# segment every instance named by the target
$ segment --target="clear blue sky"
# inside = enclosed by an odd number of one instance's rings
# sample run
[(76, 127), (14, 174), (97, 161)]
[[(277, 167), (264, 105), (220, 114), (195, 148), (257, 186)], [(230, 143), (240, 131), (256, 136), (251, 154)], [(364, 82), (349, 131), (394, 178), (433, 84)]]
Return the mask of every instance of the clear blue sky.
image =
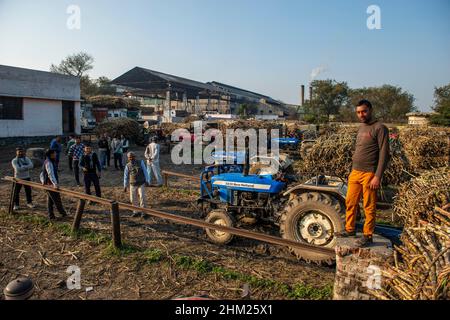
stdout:
[[(347, 82), (351, 87), (376, 86), (387, 83), (400, 86), (414, 95), (417, 108), (428, 111), (433, 99), (433, 88), (450, 82), (450, 0), (417, 1), (413, 0), (315, 0), (225, 0), (155, 0), (151, 1), (71, 0), (0, 0), (0, 64), (47, 70), (51, 63), (57, 63), (69, 54), (85, 50), (95, 57), (95, 67), (89, 75), (96, 77), (103, 75), (113, 79), (136, 65), (201, 81), (218, 81), (266, 94), (289, 103), (299, 103), (299, 84), (308, 84), (313, 69), (322, 67), (324, 71), (316, 79), (330, 78)], [(81, 13), (81, 30), (70, 30), (66, 27), (67, 7), (72, 4), (80, 5)], [(381, 30), (369, 30), (366, 25), (368, 5), (377, 4), (381, 10)]]

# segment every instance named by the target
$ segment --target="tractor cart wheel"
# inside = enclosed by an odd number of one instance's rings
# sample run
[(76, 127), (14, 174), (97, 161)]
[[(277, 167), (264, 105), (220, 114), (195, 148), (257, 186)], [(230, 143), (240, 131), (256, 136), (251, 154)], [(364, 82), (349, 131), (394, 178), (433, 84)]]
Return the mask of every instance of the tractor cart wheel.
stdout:
[[(307, 192), (295, 196), (290, 199), (281, 216), (280, 223), (280, 231), (282, 238), (318, 246), (333, 248), (336, 242), (335, 232), (343, 231), (344, 226), (341, 218), (342, 210), (341, 206), (337, 200), (325, 194), (314, 192)], [(332, 259), (328, 256), (323, 254), (311, 252), (302, 249), (290, 248), (290, 250), (298, 259), (302, 259), (309, 262), (332, 264), (334, 259)]]
[[(207, 222), (224, 226), (233, 227), (235, 223), (234, 219), (228, 214), (224, 211), (220, 210), (214, 210), (209, 212), (205, 220)], [(217, 230), (211, 229), (206, 229), (206, 234), (214, 243), (223, 245), (227, 244), (232, 241), (235, 236), (229, 233)]]

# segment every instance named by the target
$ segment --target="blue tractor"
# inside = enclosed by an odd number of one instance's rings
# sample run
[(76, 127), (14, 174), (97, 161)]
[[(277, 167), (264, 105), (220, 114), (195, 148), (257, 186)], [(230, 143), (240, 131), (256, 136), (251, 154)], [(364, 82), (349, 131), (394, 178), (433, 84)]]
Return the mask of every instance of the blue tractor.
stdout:
[[(297, 183), (292, 172), (292, 162), (287, 155), (281, 154), (278, 158), (265, 157), (245, 158), (244, 164), (217, 164), (206, 167), (201, 174), (200, 190), (201, 194), (199, 200), (205, 220), (211, 223), (228, 226), (234, 226), (251, 225), (261, 221), (271, 223), (279, 227), (281, 236), (286, 239), (303, 242), (319, 246), (334, 247), (336, 240), (334, 233), (344, 229), (346, 184), (338, 179), (322, 176), (314, 178), (304, 183)], [(299, 258), (310, 262), (323, 263), (333, 263), (328, 256), (295, 248), (290, 249)], [(211, 241), (218, 244), (228, 244), (234, 236), (228, 233), (207, 228), (206, 232)]]

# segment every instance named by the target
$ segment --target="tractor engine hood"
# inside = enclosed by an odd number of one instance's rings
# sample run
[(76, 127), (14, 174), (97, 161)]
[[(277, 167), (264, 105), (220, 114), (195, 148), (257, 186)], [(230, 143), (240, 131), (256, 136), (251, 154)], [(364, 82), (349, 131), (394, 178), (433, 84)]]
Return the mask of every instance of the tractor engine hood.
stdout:
[(280, 193), (284, 188), (286, 184), (284, 182), (273, 180), (271, 175), (251, 175), (245, 176), (240, 173), (228, 173), (211, 177), (211, 181), (213, 186), (220, 189), (228, 189), (244, 191), (251, 192), (274, 193)]

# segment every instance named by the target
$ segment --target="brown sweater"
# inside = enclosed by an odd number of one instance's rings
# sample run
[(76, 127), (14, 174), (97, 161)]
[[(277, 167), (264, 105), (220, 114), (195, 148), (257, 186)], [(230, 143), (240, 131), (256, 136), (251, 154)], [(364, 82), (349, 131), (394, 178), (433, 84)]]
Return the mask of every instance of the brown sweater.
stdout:
[(376, 120), (373, 120), (369, 123), (362, 123), (358, 131), (355, 151), (353, 157), (353, 164), (352, 168), (355, 170), (367, 172), (374, 172), (377, 177), (381, 179), (383, 173), (387, 166), (390, 157), (389, 150), (389, 132), (386, 126)]

